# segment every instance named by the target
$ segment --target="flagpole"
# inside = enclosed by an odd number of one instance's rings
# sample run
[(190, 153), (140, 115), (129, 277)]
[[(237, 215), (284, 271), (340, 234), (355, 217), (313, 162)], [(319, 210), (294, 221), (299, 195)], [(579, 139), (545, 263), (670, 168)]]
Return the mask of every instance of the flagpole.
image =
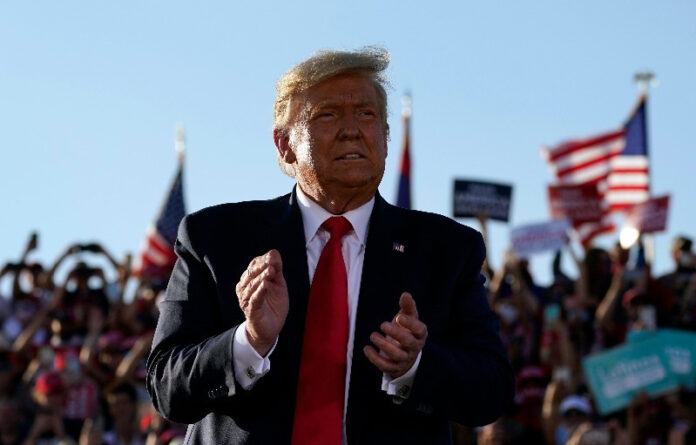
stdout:
[[(649, 158), (650, 155), (650, 145), (648, 139), (649, 134), (648, 129), (648, 119), (647, 100), (650, 87), (658, 85), (658, 80), (655, 74), (650, 71), (646, 70), (637, 72), (633, 76), (633, 81), (637, 84), (639, 92), (639, 104), (642, 99), (645, 103), (643, 104), (645, 116), (645, 135), (646, 153)], [(655, 238), (651, 235), (644, 235), (645, 260), (652, 267), (655, 256)], [(648, 167), (648, 196), (651, 196), (652, 180), (652, 169)]]
[(183, 166), (185, 155), (185, 132), (183, 124), (178, 124), (175, 131), (175, 151), (177, 155), (177, 162), (179, 166)]
[(411, 193), (410, 166), (410, 120), (412, 113), (412, 102), (410, 94), (407, 91), (402, 97), (402, 110), (403, 134), (402, 149), (399, 173), (399, 180), (397, 190), (397, 194), (396, 205), (403, 208), (413, 208)]

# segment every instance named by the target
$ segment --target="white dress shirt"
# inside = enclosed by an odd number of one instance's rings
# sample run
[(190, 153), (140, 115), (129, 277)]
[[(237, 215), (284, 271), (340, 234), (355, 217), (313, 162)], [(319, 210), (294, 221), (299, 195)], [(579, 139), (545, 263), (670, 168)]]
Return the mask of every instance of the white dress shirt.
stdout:
[[(374, 196), (370, 201), (358, 208), (342, 214), (351, 224), (353, 228), (342, 240), (342, 253), (346, 267), (349, 323), (349, 331), (347, 349), (347, 362), (344, 405), (344, 435), (345, 433), (345, 419), (349, 390), (356, 316), (369, 221), (375, 202)], [(298, 185), (295, 189), (302, 217), (306, 243), (309, 278), (311, 284), (320, 255), (330, 236), (321, 226), (326, 219), (334, 216), (304, 194)], [(275, 345), (265, 357), (261, 357), (248, 342), (244, 321), (236, 331), (233, 346), (235, 376), (239, 384), (245, 389), (249, 389), (264, 375), (270, 370), (270, 359)], [(407, 373), (395, 379), (383, 373), (382, 390), (393, 396), (396, 403), (408, 397), (421, 356), (420, 352), (416, 361)], [(395, 305), (394, 316), (400, 309)], [(359, 352), (364, 345), (360, 345)], [(379, 326), (374, 326), (377, 331)]]

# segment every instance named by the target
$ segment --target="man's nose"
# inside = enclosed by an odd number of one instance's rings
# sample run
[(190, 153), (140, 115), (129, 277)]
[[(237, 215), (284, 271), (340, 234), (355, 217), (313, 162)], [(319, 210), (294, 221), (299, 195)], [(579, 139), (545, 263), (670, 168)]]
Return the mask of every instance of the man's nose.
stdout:
[(356, 138), (360, 136), (360, 130), (359, 121), (353, 113), (344, 113), (340, 121), (341, 126), (339, 136), (343, 139), (347, 139)]

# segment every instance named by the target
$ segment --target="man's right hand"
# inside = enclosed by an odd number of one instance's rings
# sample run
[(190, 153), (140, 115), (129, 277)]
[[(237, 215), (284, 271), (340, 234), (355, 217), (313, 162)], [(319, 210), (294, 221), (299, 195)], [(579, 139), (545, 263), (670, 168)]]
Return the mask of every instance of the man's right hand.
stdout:
[(283, 276), (281, 255), (274, 249), (263, 255), (253, 259), (241, 277), (236, 287), (239, 304), (246, 317), (246, 334), (250, 344), (261, 356), (265, 356), (274, 344), (285, 322), (288, 313), (289, 301), (287, 286)]

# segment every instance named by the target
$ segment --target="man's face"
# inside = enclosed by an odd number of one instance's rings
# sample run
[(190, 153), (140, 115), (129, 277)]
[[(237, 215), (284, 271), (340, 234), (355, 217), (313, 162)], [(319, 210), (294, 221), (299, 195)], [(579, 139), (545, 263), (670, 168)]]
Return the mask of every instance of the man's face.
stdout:
[(110, 414), (118, 421), (132, 421), (135, 415), (136, 407), (134, 403), (127, 394), (121, 393), (116, 393), (108, 396), (107, 398)]
[(297, 99), (299, 103), (295, 109), (288, 141), (289, 151), (286, 161), (292, 163), (298, 183), (304, 192), (320, 203), (324, 200), (345, 200), (345, 196), (354, 197), (356, 201), (366, 201), (375, 193), (384, 173), (387, 152), (386, 135), (377, 92), (371, 80), (359, 74), (345, 74), (330, 78), (310, 88)]

